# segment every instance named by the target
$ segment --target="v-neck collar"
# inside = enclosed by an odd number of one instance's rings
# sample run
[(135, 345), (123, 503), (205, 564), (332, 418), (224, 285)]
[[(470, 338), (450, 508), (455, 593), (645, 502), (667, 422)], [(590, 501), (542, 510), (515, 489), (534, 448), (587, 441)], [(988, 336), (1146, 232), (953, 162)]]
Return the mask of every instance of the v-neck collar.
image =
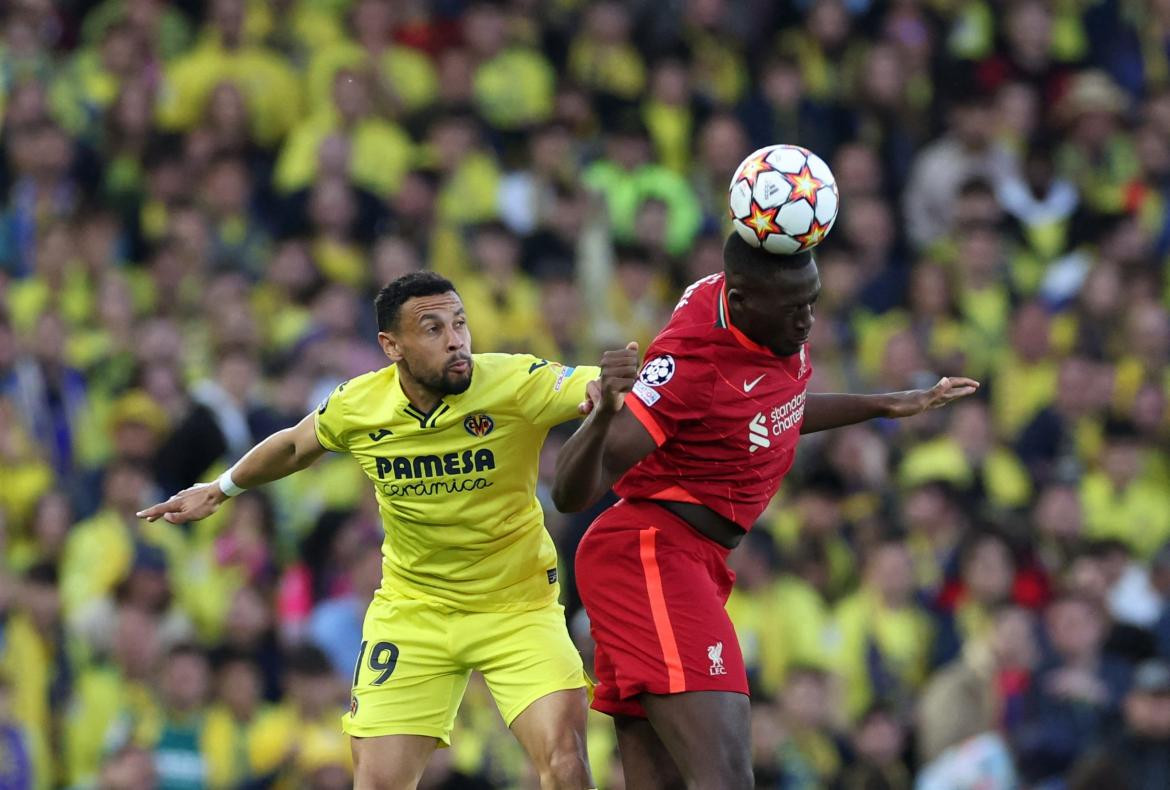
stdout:
[(418, 422), (420, 428), (434, 428), (438, 418), (450, 411), (453, 401), (459, 398), (462, 393), (458, 395), (443, 395), (430, 410), (425, 413), (413, 405), (403, 388), (399, 373), (396, 369), (393, 384), (393, 396), (398, 402), (395, 406), (396, 411), (400, 410), (404, 414)]
[(436, 404), (429, 412), (424, 413), (412, 405), (408, 399), (404, 397), (403, 411), (409, 416), (417, 420), (421, 428), (425, 428), (434, 427), (436, 419), (449, 411), (451, 407), (441, 399)]

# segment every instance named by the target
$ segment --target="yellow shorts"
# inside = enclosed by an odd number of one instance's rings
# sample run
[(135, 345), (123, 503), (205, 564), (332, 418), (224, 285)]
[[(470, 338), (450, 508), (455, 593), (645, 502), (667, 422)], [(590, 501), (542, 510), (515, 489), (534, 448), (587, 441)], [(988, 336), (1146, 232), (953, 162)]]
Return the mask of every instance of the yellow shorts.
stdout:
[(587, 687), (581, 656), (569, 637), (562, 606), (556, 602), (538, 610), (517, 612), (469, 612), (379, 592), (367, 612), (353, 682), (350, 711), (342, 716), (343, 731), (355, 737), (373, 737), (397, 734), (432, 736), (449, 745), (454, 722), (472, 670), (482, 672), (502, 717), (508, 725), (535, 700), (556, 691)]

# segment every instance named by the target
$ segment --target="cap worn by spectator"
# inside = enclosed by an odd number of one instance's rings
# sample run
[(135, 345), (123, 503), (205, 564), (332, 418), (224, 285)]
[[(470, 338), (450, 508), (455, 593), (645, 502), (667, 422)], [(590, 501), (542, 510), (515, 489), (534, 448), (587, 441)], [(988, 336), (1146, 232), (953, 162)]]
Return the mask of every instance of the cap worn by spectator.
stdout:
[(1098, 113), (1117, 115), (1124, 113), (1128, 106), (1125, 94), (1107, 74), (1101, 71), (1092, 70), (1084, 72), (1073, 78), (1066, 93), (1057, 105), (1056, 114), (1065, 124), (1070, 123), (1087, 114)]
[(169, 418), (164, 408), (148, 394), (141, 390), (131, 390), (117, 399), (112, 405), (108, 422), (111, 432), (123, 424), (134, 424), (146, 427), (159, 437), (164, 436), (169, 427)]

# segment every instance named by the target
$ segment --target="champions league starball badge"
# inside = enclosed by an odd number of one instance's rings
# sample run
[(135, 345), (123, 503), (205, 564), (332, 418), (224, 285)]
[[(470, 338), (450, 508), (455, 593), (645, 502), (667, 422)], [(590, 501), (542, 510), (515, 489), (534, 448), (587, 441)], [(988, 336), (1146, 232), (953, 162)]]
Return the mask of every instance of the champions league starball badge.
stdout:
[(671, 355), (662, 355), (646, 362), (639, 376), (642, 382), (653, 387), (659, 387), (670, 381), (675, 371), (675, 363)]

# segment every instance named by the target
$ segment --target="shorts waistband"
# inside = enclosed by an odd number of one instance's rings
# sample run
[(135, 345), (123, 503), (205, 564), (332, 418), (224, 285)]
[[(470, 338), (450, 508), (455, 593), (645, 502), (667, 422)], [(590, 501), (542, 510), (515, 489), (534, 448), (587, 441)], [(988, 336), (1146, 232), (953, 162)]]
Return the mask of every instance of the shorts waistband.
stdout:
[(643, 499), (631, 500), (622, 499), (614, 507), (616, 511), (634, 512), (645, 526), (652, 526), (670, 535), (672, 540), (684, 544), (688, 544), (704, 552), (714, 552), (724, 559), (730, 554), (731, 550), (700, 533), (686, 521), (654, 500)]

